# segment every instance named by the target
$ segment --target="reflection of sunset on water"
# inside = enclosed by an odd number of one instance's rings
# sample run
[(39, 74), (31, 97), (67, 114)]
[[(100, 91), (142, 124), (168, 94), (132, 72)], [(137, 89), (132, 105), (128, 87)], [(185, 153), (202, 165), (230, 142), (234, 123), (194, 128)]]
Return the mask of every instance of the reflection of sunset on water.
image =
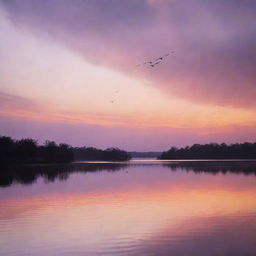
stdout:
[[(115, 248), (112, 255), (119, 255), (114, 253), (118, 246), (117, 241), (120, 240), (120, 249), (127, 242), (131, 248), (138, 246), (146, 249), (142, 246), (150, 247), (149, 243), (156, 243), (158, 236), (168, 239), (176, 237), (192, 237), (192, 232), (207, 232), (212, 229), (225, 227), (226, 222), (221, 220), (227, 219), (229, 224), (240, 223), (240, 218), (247, 216), (253, 218), (256, 208), (255, 193), (255, 176), (248, 176), (231, 174), (221, 175), (187, 173), (183, 171), (172, 172), (160, 166), (144, 166), (128, 167), (129, 175), (125, 170), (112, 173), (107, 172), (80, 174), (71, 174), (67, 181), (57, 181), (53, 183), (45, 184), (40, 179), (31, 186), (22, 187), (18, 185), (9, 188), (13, 195), (18, 191), (21, 195), (19, 199), (3, 194), (0, 206), (0, 220), (2, 224), (12, 222), (11, 229), (7, 228), (10, 236), (22, 232), (26, 232), (26, 238), (35, 248), (41, 243), (51, 244), (54, 240), (58, 247), (65, 247), (67, 241), (71, 241), (84, 251), (99, 251), (103, 248)], [(38, 233), (42, 234), (39, 241), (33, 237)], [(35, 194), (28, 194), (32, 187)], [(74, 189), (72, 185), (75, 181), (77, 185)]]

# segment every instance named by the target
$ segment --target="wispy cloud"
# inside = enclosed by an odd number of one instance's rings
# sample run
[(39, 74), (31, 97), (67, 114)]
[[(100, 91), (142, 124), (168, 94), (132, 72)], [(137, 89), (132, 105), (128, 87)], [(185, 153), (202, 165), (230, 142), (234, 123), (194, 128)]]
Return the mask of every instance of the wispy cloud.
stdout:
[[(86, 124), (104, 126), (118, 127), (125, 126), (129, 128), (140, 127), (150, 127), (163, 128), (180, 129), (185, 132), (188, 128), (201, 134), (222, 133), (229, 129), (233, 130), (233, 126), (241, 126), (256, 127), (256, 120), (253, 120), (254, 112), (246, 111), (239, 109), (234, 113), (233, 109), (225, 108), (221, 107), (213, 109), (204, 107), (199, 108), (197, 107), (191, 112), (186, 113), (184, 110), (178, 111), (171, 111), (162, 109), (162, 111), (152, 111), (147, 114), (143, 111), (138, 110), (136, 113), (123, 113), (105, 112), (101, 110), (89, 111), (81, 110), (73, 108), (63, 108), (57, 105), (47, 103), (38, 101), (28, 98), (0, 92), (0, 116), (16, 118), (41, 122), (46, 122), (72, 124)], [(195, 111), (200, 111), (196, 116)]]
[[(220, 105), (243, 106), (255, 107), (256, 81), (254, 70), (256, 63), (255, 47), (256, 43), (255, 33), (256, 29), (255, 19), (256, 3), (252, 0), (242, 1), (238, 0), (230, 1), (218, 0), (214, 1), (204, 0), (179, 1), (175, 0), (158, 1), (134, 0), (129, 1), (107, 0), (76, 0), (72, 1), (64, 0), (27, 1), (17, 0), (2, 1), (3, 5), (7, 11), (10, 19), (17, 24), (25, 26), (35, 32), (46, 33), (70, 48), (74, 49), (84, 56), (88, 61), (120, 70), (129, 74), (145, 77), (152, 80), (156, 86), (170, 94), (185, 98), (190, 100)], [(145, 68), (135, 73), (131, 71), (137, 63), (165, 53), (171, 49), (175, 49), (176, 53), (157, 69), (153, 70)]]
[[(170, 144), (175, 145), (185, 145), (197, 142), (234, 142), (251, 141), (255, 139), (256, 123), (255, 114), (256, 78), (255, 74), (256, 58), (255, 52), (256, 38), (256, 25), (255, 20), (256, 2), (252, 0), (235, 0), (231, 1), (219, 0), (192, 0), (188, 1), (170, 0), (131, 0), (127, 1), (113, 0), (46, 0), (42, 1), (26, 0), (0, 0), (0, 29), (6, 40), (0, 41), (0, 54), (2, 58), (0, 73), (0, 133), (17, 137), (24, 136), (55, 139), (73, 144), (86, 140), (89, 144), (102, 147), (115, 145), (132, 149), (168, 148)], [(172, 50), (176, 51), (155, 68), (145, 66), (137, 68), (137, 64), (160, 56)]]

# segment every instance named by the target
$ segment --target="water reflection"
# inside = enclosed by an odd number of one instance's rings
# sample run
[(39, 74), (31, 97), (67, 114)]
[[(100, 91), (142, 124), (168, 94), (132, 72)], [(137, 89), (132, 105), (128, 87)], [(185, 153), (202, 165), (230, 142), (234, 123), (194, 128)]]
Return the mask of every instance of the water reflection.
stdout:
[(62, 180), (68, 180), (69, 174), (77, 172), (84, 173), (102, 171), (109, 171), (113, 172), (128, 168), (136, 165), (148, 167), (149, 166), (161, 165), (168, 168), (173, 171), (180, 170), (197, 173), (203, 173), (201, 172), (216, 174), (220, 173), (224, 174), (228, 173), (232, 173), (250, 175), (256, 175), (256, 161), (226, 161), (186, 161), (182, 162), (170, 161), (146, 161), (142, 161), (128, 162), (124, 163), (112, 162), (84, 162), (69, 164), (56, 164), (34, 165), (11, 165), (1, 166), (0, 179), (0, 186), (9, 186), (14, 183), (18, 183), (26, 185), (33, 184), (39, 177), (43, 177), (48, 182), (53, 182), (57, 179)]
[(216, 174), (220, 173), (224, 174), (229, 173), (243, 174), (247, 175), (251, 174), (256, 175), (256, 161), (183, 161), (185, 162), (180, 161), (182, 162), (165, 163), (162, 165), (168, 167), (172, 170), (179, 170), (181, 169), (187, 171), (187, 172), (192, 171), (195, 173), (209, 173)]
[(39, 177), (43, 177), (47, 182), (53, 182), (57, 179), (62, 180), (67, 180), (70, 174), (76, 172), (80, 172), (87, 173), (85, 172), (108, 171), (117, 171), (128, 166), (124, 164), (106, 163), (92, 163), (88, 164), (84, 164), (56, 164), (34, 165), (9, 165), (1, 166), (0, 179), (0, 186), (9, 186), (14, 183), (18, 183), (26, 185), (33, 184)]
[[(190, 168), (188, 163), (175, 163), (164, 165), (156, 163), (145, 164), (133, 163), (128, 165), (108, 164), (99, 169), (93, 164), (77, 164), (68, 166), (68, 171), (69, 178), (64, 182), (57, 176), (66, 172), (59, 166), (54, 182), (45, 182), (45, 165), (37, 169), (38, 176), (30, 186), (25, 186), (16, 182), (11, 186), (0, 188), (0, 255), (8, 256), (13, 255), (86, 256), (103, 255), (119, 256), (126, 255), (179, 256), (188, 255), (209, 256), (218, 255), (251, 256), (256, 255), (256, 180), (253, 163), (243, 163), (246, 175), (236, 175), (243, 173), (242, 164), (212, 163), (198, 163)], [(52, 173), (57, 166), (49, 167), (48, 171)]]

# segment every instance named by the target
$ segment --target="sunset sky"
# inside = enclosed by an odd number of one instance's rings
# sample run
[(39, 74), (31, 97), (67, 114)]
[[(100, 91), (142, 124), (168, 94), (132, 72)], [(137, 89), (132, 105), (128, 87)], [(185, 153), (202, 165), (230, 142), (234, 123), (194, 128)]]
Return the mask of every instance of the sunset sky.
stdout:
[[(222, 142), (230, 143), (247, 141), (254, 142), (256, 137), (256, 24), (255, 20), (256, 0), (72, 0), (0, 0), (0, 135), (7, 135), (15, 138), (32, 137), (40, 143), (47, 139), (79, 146), (92, 146), (103, 148), (115, 146), (127, 150), (165, 150), (172, 146), (183, 146), (195, 143)], [(136, 66), (145, 61), (153, 60), (171, 51), (175, 51), (154, 68), (146, 65)]]

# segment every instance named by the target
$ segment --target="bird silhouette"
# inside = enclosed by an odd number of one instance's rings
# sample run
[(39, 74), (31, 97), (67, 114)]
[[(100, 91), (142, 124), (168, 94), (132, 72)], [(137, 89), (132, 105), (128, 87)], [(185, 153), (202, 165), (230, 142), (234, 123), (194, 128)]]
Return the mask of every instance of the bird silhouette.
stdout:
[(161, 63), (161, 61), (157, 61), (159, 62), (155, 62), (155, 63), (150, 65), (152, 68)]
[(164, 58), (164, 57), (160, 57), (155, 60), (156, 61), (165, 59)]
[(147, 65), (147, 64), (151, 65), (155, 62), (151, 61), (147, 61), (146, 63), (145, 61), (143, 65)]
[(174, 51), (169, 52), (171, 53), (167, 53), (162, 56), (157, 58), (153, 61), (147, 61), (142, 64), (135, 65), (138, 66), (136, 67), (148, 65), (153, 68), (154, 67), (159, 64), (164, 60), (164, 58), (168, 57), (169, 55), (174, 53)]

